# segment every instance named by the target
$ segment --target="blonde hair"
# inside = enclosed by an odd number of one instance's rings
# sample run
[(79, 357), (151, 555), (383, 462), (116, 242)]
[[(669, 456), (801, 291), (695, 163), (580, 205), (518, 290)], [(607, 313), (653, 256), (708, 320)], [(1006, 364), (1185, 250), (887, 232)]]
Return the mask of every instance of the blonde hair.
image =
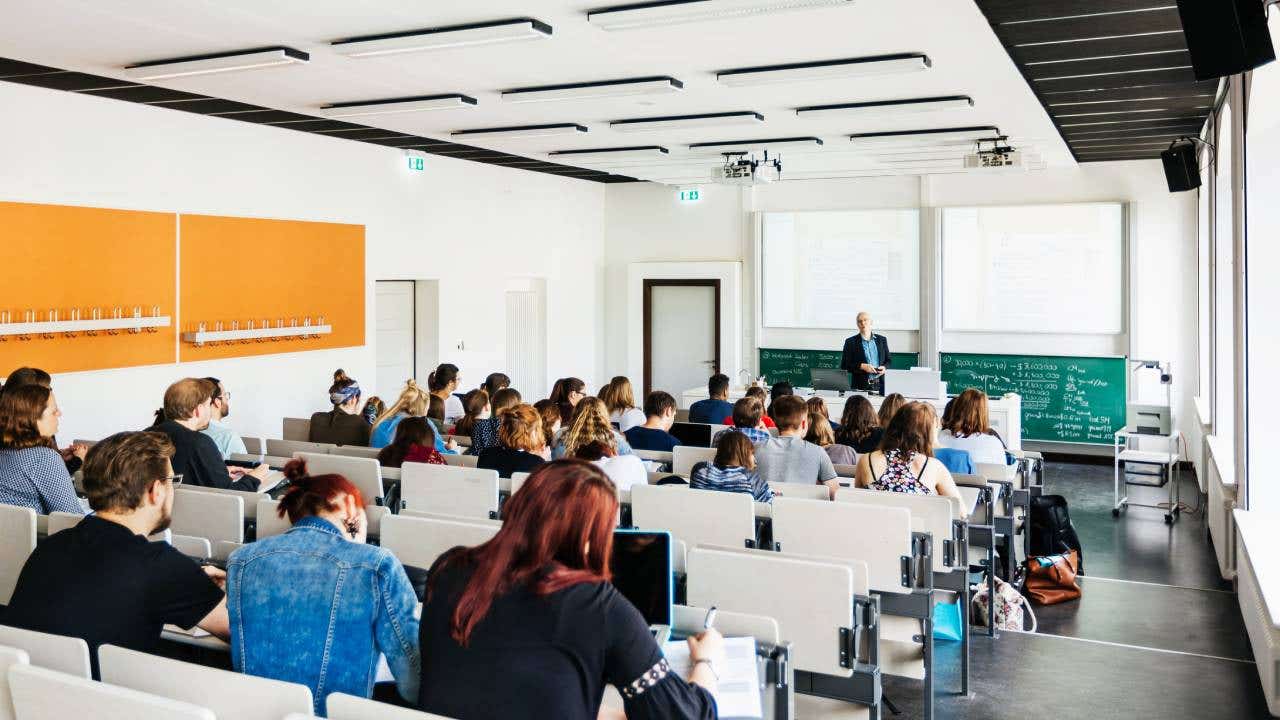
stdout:
[(415, 380), (411, 378), (406, 381), (406, 385), (395, 402), (389, 405), (374, 421), (374, 427), (387, 419), (403, 412), (411, 416), (420, 417), (426, 415), (429, 407), (430, 396), (428, 392), (417, 385)]
[(631, 382), (626, 376), (615, 376), (601, 391), (599, 398), (603, 402), (610, 413), (617, 411), (625, 411), (636, 407)]
[(573, 457), (577, 450), (593, 442), (600, 442), (616, 450), (616, 441), (605, 404), (597, 397), (586, 397), (579, 403), (570, 427), (564, 434), (563, 441), (565, 457)]
[(835, 438), (828, 419), (811, 406), (808, 415), (809, 429), (805, 439), (809, 442), (825, 447), (835, 444)]

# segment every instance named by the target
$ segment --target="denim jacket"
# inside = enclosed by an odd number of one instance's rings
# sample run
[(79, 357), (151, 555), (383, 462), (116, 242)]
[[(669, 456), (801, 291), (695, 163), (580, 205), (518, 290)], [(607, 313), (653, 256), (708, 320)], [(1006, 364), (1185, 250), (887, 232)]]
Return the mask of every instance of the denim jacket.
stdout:
[(420, 670), (418, 639), (417, 599), (402, 565), (387, 549), (349, 542), (330, 521), (306, 516), (284, 534), (259, 540), (234, 552), (228, 561), (226, 590), (231, 632), (232, 658), (235, 669), (248, 674), (303, 684), (311, 689), (316, 715), (325, 717), (325, 698), (334, 691), (370, 698), (380, 653), (385, 656), (402, 698), (416, 701)]

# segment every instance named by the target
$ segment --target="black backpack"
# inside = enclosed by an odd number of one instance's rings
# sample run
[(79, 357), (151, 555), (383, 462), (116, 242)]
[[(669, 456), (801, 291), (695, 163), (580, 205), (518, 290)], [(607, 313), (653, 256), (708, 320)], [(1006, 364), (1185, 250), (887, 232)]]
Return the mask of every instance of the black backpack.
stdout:
[(1070, 550), (1076, 550), (1079, 562), (1078, 574), (1085, 575), (1083, 551), (1079, 538), (1069, 516), (1068, 504), (1065, 498), (1059, 495), (1042, 495), (1031, 498), (1030, 507), (1029, 552), (1030, 556), (1044, 556), (1064, 553)]

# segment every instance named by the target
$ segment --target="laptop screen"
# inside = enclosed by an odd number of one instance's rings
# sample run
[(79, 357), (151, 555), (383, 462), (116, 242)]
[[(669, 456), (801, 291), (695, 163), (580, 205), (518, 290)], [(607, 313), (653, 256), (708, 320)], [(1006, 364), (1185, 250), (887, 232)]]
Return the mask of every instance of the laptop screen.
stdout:
[(670, 625), (672, 621), (673, 587), (671, 564), (671, 542), (669, 533), (619, 529), (614, 531), (614, 542), (611, 564), (614, 585), (641, 613), (649, 625)]
[(681, 422), (674, 422), (669, 432), (684, 445), (696, 447), (711, 447), (711, 428), (710, 424)]

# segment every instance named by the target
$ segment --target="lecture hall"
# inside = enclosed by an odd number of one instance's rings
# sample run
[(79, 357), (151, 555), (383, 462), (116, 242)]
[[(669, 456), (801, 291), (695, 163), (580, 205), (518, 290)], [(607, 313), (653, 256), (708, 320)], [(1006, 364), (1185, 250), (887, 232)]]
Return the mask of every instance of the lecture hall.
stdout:
[(0, 0), (0, 720), (948, 720), (1280, 718), (1280, 489), (1267, 439), (1279, 437), (1280, 303), (1280, 66), (1275, 61), (1276, 0), (382, 0)]

